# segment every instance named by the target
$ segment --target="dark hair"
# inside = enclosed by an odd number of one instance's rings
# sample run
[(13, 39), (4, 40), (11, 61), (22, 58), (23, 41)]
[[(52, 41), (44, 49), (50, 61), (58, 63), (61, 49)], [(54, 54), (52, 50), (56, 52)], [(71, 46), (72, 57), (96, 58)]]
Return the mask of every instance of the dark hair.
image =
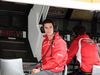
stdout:
[(77, 35), (82, 35), (86, 33), (86, 28), (81, 24), (76, 25), (74, 28), (73, 26), (73, 31), (75, 34), (75, 35), (79, 36)]
[(43, 24), (43, 28), (44, 26), (44, 24), (47, 23), (52, 23), (52, 24), (54, 28), (54, 24), (52, 20), (51, 19), (48, 19), (44, 20), (42, 24)]
[(43, 26), (40, 28), (42, 33), (45, 33), (44, 28), (44, 24), (48, 23), (52, 23), (54, 31), (54, 32), (58, 32), (58, 25), (57, 27), (51, 19), (47, 19), (43, 21), (42, 24)]

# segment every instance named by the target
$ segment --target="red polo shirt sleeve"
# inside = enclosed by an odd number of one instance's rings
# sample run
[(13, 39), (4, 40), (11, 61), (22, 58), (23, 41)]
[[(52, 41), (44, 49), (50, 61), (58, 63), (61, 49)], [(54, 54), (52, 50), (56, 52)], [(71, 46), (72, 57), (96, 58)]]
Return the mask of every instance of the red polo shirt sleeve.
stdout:
[(68, 59), (66, 63), (67, 64), (69, 64), (72, 59), (76, 54), (78, 50), (79, 46), (78, 48), (78, 43), (75, 39), (70, 46), (68, 50)]

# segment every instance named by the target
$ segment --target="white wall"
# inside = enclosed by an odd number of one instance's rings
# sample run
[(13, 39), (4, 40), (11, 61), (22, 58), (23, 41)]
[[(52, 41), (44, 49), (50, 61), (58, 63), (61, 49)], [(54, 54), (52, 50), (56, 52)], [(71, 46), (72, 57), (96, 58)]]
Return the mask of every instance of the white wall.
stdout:
[[(43, 34), (41, 32), (39, 27), (39, 23), (41, 16), (44, 12), (44, 11), (45, 6), (39, 5), (34, 5), (29, 14), (28, 19), (28, 37), (31, 48), (33, 53), (34, 57), (37, 57), (38, 61), (41, 59), (41, 51), (43, 38)], [(47, 15), (45, 13), (45, 16), (44, 17)], [(45, 12), (46, 13), (48, 11)]]

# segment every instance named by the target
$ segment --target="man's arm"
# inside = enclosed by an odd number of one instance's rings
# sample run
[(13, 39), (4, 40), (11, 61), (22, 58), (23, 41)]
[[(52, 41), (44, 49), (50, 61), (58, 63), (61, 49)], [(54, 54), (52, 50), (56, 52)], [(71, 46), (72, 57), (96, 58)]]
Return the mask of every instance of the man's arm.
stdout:
[(79, 46), (78, 48), (78, 43), (75, 41), (73, 41), (69, 48), (68, 53), (68, 59), (66, 63), (67, 64), (69, 64), (72, 59), (76, 54), (78, 50)]

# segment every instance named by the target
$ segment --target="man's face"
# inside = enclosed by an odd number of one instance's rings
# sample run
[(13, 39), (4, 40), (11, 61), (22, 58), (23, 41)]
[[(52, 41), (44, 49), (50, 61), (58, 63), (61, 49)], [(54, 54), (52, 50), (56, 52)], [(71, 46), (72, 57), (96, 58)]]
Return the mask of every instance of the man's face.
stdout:
[(53, 35), (53, 30), (54, 32), (52, 23), (45, 23), (44, 26), (44, 30), (47, 36), (49, 36)]

